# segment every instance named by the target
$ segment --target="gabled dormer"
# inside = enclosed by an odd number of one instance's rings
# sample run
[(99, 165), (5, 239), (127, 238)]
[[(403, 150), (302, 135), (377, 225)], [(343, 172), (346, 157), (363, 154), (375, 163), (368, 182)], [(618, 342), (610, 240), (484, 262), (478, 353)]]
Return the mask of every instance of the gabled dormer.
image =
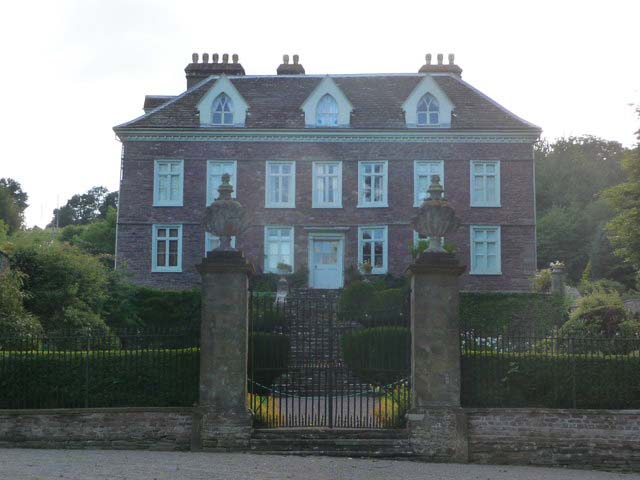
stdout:
[(199, 112), (200, 126), (205, 127), (244, 127), (248, 108), (248, 104), (229, 79), (223, 74), (211, 87), (196, 106)]
[(332, 78), (326, 76), (316, 87), (302, 105), (301, 108), (305, 115), (305, 126), (311, 128), (341, 128), (349, 127), (350, 123), (350, 118), (353, 107), (351, 103)]
[(431, 75), (427, 74), (417, 85), (403, 104), (402, 107), (405, 113), (405, 120), (408, 128), (450, 128), (452, 112), (455, 107), (449, 98), (440, 87)]

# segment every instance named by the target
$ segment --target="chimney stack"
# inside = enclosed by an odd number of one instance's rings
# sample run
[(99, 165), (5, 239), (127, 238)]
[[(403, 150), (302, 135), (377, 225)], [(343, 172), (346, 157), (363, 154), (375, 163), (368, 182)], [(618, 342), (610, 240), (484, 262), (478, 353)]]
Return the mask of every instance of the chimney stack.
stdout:
[(192, 53), (192, 61), (185, 69), (187, 81), (187, 90), (199, 82), (212, 75), (245, 75), (244, 69), (239, 62), (239, 58), (237, 54), (232, 55), (232, 63), (229, 63), (229, 54), (222, 54), (222, 63), (219, 63), (219, 55), (215, 53), (211, 55), (212, 62), (209, 64), (209, 53), (202, 53), (202, 62), (199, 62), (199, 55), (196, 53)]
[(449, 73), (461, 77), (462, 70), (459, 66), (455, 64), (455, 57), (453, 53), (448, 54), (448, 64), (443, 64), (444, 57), (441, 53), (437, 55), (437, 64), (432, 64), (432, 54), (426, 54), (425, 59), (425, 64), (420, 68), (419, 73)]
[(299, 57), (297, 54), (293, 55), (293, 64), (289, 64), (289, 55), (285, 54), (283, 57), (283, 63), (277, 67), (277, 75), (304, 75), (305, 73), (304, 67), (299, 63)]

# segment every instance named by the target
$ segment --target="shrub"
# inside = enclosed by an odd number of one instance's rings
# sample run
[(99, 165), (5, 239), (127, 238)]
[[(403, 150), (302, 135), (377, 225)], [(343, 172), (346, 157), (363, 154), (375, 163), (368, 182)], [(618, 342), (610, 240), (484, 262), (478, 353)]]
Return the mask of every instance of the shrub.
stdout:
[(410, 330), (405, 327), (378, 327), (359, 329), (344, 334), (341, 339), (341, 344), (343, 359), (348, 367), (363, 381), (377, 385), (385, 385), (396, 382), (407, 376), (410, 366)]
[(619, 334), (620, 325), (629, 319), (628, 313), (625, 308), (621, 296), (616, 292), (607, 292), (603, 290), (596, 290), (592, 294), (582, 297), (578, 302), (577, 307), (571, 315), (568, 321), (564, 324), (560, 330), (560, 335), (578, 335), (611, 336)]
[[(248, 374), (250, 379), (254, 381), (253, 392), (260, 394), (266, 394), (277, 378), (287, 371), (290, 348), (290, 340), (288, 336), (273, 333), (259, 332), (253, 332), (249, 338), (248, 365)], [(252, 391), (252, 386), (250, 385), (248, 390)]]
[(542, 269), (537, 272), (532, 281), (532, 285), (534, 292), (539, 293), (546, 293), (550, 292), (551, 288), (552, 281), (551, 276), (551, 269)]
[(10, 271), (0, 275), (0, 349), (11, 348), (12, 342), (12, 337), (31, 338), (38, 335), (42, 332), (42, 327), (38, 319), (26, 311), (23, 303), (25, 296), (21, 289), (24, 275), (19, 272)]

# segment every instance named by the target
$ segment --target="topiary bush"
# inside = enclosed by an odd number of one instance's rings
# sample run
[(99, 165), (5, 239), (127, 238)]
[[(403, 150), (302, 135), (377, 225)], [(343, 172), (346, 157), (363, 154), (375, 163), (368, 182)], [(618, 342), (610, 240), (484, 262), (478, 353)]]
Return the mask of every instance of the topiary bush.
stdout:
[(341, 347), (342, 357), (347, 366), (363, 381), (377, 385), (387, 385), (398, 381), (407, 376), (410, 368), (410, 330), (406, 327), (390, 326), (392, 327), (378, 327), (359, 329), (343, 334), (341, 338)]
[(269, 389), (278, 377), (282, 375), (287, 371), (290, 348), (291, 348), (289, 336), (274, 333), (260, 332), (253, 332), (249, 338), (248, 365), (248, 377), (253, 380), (253, 385), (249, 385), (249, 391), (260, 395), (268, 393)]

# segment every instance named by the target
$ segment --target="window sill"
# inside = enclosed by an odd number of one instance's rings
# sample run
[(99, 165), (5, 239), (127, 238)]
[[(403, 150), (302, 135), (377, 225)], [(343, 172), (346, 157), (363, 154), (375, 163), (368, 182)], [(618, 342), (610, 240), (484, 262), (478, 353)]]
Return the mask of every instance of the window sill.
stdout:
[(151, 272), (154, 273), (182, 273), (182, 271), (181, 266), (180, 268), (164, 269), (152, 268)]
[(384, 203), (386, 204), (358, 204), (356, 208), (388, 208), (388, 203)]
[(475, 208), (501, 208), (501, 204), (471, 204), (470, 207)]
[(178, 203), (172, 204), (163, 204), (155, 203), (151, 206), (156, 207), (183, 207), (184, 205), (183, 203), (177, 204)]
[(319, 204), (321, 205), (313, 204), (312, 207), (314, 209), (339, 209), (343, 208), (342, 204), (336, 205), (325, 205)]
[(272, 209), (294, 209), (296, 208), (295, 205), (265, 205), (264, 209), (265, 208)]
[(483, 272), (478, 272), (470, 271), (469, 273), (470, 275), (481, 276), (500, 276), (502, 275), (502, 271), (496, 272), (487, 273)]

